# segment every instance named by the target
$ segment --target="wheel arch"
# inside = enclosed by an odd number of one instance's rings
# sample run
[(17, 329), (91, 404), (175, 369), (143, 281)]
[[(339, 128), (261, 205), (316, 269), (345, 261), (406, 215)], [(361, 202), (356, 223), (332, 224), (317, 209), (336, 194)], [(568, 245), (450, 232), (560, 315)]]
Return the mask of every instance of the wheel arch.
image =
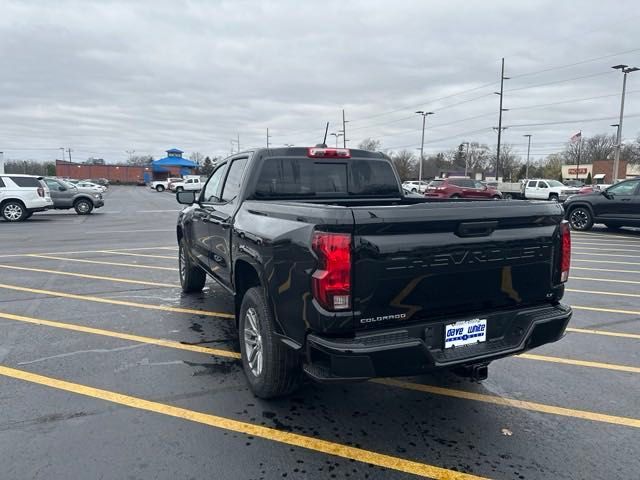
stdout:
[(238, 321), (239, 315), (243, 297), (250, 288), (263, 286), (262, 280), (257, 268), (254, 264), (243, 258), (235, 260), (233, 274), (233, 283), (235, 294), (234, 296), (235, 300), (236, 324)]
[(596, 219), (595, 218), (594, 212), (592, 206), (587, 202), (577, 202), (570, 204), (566, 209), (566, 211), (565, 218), (569, 219), (568, 218), (571, 212), (577, 208), (582, 207), (588, 209), (590, 214), (591, 214), (592, 218)]

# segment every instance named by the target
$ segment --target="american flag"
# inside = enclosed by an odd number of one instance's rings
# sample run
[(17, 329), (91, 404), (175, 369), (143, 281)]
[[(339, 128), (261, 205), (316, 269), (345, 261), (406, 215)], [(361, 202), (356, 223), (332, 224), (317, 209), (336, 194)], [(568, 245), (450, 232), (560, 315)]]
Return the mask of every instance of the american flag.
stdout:
[(572, 143), (576, 143), (580, 141), (581, 139), (582, 134), (580, 130), (579, 132), (570, 137), (571, 144)]

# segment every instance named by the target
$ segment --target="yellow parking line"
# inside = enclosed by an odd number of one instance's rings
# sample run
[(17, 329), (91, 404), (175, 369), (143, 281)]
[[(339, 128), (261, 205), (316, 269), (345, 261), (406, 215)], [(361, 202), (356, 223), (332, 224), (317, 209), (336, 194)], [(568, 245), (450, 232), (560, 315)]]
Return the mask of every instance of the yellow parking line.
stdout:
[(632, 265), (640, 265), (640, 263), (638, 262), (619, 261), (607, 260), (598, 260), (584, 259), (580, 259), (572, 258), (571, 260), (572, 264), (577, 261), (577, 262), (598, 263), (611, 264)]
[(600, 272), (621, 273), (629, 273), (640, 274), (640, 270), (630, 270), (608, 269), (595, 268), (581, 267), (577, 267), (572, 265), (570, 270), (575, 270), (596, 271)]
[(582, 310), (599, 312), (631, 315), (637, 316), (640, 315), (640, 311), (622, 309), (618, 309), (599, 307), (582, 306), (572, 305), (571, 307), (575, 310)]
[(619, 292), (594, 291), (590, 290), (574, 289), (569, 289), (569, 288), (565, 291), (576, 293), (584, 293), (596, 295), (618, 296), (627, 297), (640, 298), (640, 294), (625, 293)]
[(592, 368), (596, 368), (634, 373), (640, 373), (640, 367), (635, 367), (631, 366), (597, 362), (572, 359), (558, 357), (546, 356), (526, 353), (515, 356), (518, 358), (522, 358), (531, 360), (535, 360), (553, 363), (581, 366)]
[[(56, 255), (75, 254), (96, 253), (100, 252), (96, 250), (84, 250), (82, 251), (71, 251), (49, 252), (36, 252), (32, 253), (10, 254), (4, 254), (0, 255), (0, 258), (9, 257), (20, 257), (34, 255)], [(113, 251), (132, 251), (155, 250), (176, 250), (178, 247), (168, 246), (158, 246), (156, 247), (138, 247), (134, 248), (114, 249), (110, 249)]]
[(181, 419), (238, 433), (249, 435), (292, 446), (343, 458), (371, 464), (396, 471), (437, 479), (448, 480), (482, 480), (483, 477), (463, 473), (409, 460), (304, 435), (284, 431), (174, 406), (127, 395), (28, 372), (0, 365), (0, 375), (64, 391), (110, 402), (116, 404)]
[(104, 253), (116, 255), (131, 256), (141, 257), (154, 258), (174, 260), (177, 260), (177, 256), (169, 256), (155, 255), (135, 253), (124, 252), (120, 251), (108, 250), (103, 250), (98, 253)]
[(640, 428), (640, 419), (602, 414), (588, 411), (565, 408), (533, 402), (495, 396), (467, 391), (414, 383), (393, 379), (377, 379), (372, 381), (376, 383), (432, 394), (474, 401), (544, 413), (588, 420), (631, 427), (636, 428)]
[(79, 332), (115, 338), (130, 341), (175, 349), (190, 351), (230, 358), (239, 359), (241, 355), (236, 352), (213, 348), (187, 344), (175, 341), (122, 333), (108, 330), (100, 329), (73, 324), (52, 321), (7, 313), (0, 312), (0, 318), (38, 325)]
[(120, 300), (104, 298), (86, 295), (80, 295), (48, 290), (35, 289), (5, 284), (0, 284), (0, 288), (12, 290), (53, 296), (55, 297), (68, 298), (76, 300), (87, 301), (109, 304), (133, 307), (154, 310), (200, 315), (216, 317), (234, 319), (235, 315), (225, 313), (194, 309), (157, 305)]
[(39, 258), (63, 261), (69, 261), (74, 262), (94, 264), (114, 266), (120, 266), (134, 268), (148, 269), (152, 269), (170, 271), (177, 271), (177, 268), (134, 264), (102, 261), (71, 258), (60, 257), (56, 256), (34, 254), (30, 254), (26, 256), (34, 258)]
[(624, 280), (615, 279), (601, 278), (583, 277), (571, 276), (572, 281), (573, 280), (583, 280), (590, 281), (605, 282), (614, 283), (635, 284), (640, 284), (640, 281)]
[(567, 327), (566, 330), (568, 332), (597, 335), (617, 337), (626, 338), (636, 339), (640, 339), (640, 334), (625, 333), (608, 331), (587, 329), (583, 329), (571, 327)]
[(572, 254), (579, 255), (599, 256), (616, 257), (625, 257), (638, 258), (638, 255), (629, 255), (619, 254), (599, 253), (583, 252), (579, 252), (574, 250), (572, 250)]
[(0, 268), (7, 269), (44, 273), (58, 275), (69, 276), (90, 279), (101, 280), (132, 284), (137, 284), (149, 286), (166, 287), (175, 288), (180, 285), (174, 284), (145, 281), (112, 277), (106, 276), (102, 276), (55, 270), (23, 267), (11, 265), (6, 265), (0, 264)]

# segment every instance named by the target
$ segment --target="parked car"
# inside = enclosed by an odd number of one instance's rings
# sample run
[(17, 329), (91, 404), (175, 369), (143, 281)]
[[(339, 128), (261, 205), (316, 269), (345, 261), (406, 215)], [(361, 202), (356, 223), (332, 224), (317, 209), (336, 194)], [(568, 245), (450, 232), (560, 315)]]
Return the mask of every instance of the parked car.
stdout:
[(82, 180), (74, 184), (78, 187), (94, 190), (100, 193), (104, 193), (107, 189), (106, 187), (92, 182)]
[(568, 180), (564, 181), (564, 185), (575, 188), (581, 188), (585, 186), (585, 182), (581, 180), (573, 179), (572, 180)]
[(560, 303), (569, 272), (571, 234), (560, 205), (547, 202), (524, 204), (515, 210), (510, 203), (483, 201), (458, 202), (452, 209), (446, 200), (405, 197), (391, 160), (382, 153), (346, 149), (293, 147), (265, 149), (236, 154), (219, 163), (201, 192), (185, 191), (176, 193), (177, 202), (187, 205), (178, 216), (177, 233), (180, 283), (184, 292), (201, 292), (209, 275), (234, 295), (242, 363), (250, 388), (258, 397), (269, 398), (293, 392), (302, 371), (317, 381), (352, 381), (381, 376), (412, 375), (436, 369), (454, 369), (458, 374), (485, 379), (489, 362), (561, 339), (573, 311)]
[(0, 214), (6, 221), (13, 222), (22, 221), (28, 219), (33, 213), (43, 211), (53, 207), (53, 203), (48, 189), (40, 177), (28, 175), (12, 174), (2, 174), (0, 177)]
[(402, 183), (402, 187), (414, 193), (424, 193), (426, 190), (427, 186), (429, 182), (427, 181), (406, 181)]
[(54, 209), (75, 209), (76, 213), (80, 215), (90, 214), (94, 208), (101, 208), (104, 204), (103, 196), (100, 192), (90, 189), (79, 187), (54, 177), (45, 177), (45, 181), (50, 191)]
[(527, 180), (524, 192), (525, 199), (543, 200), (547, 200), (559, 202), (563, 202), (571, 195), (578, 194), (579, 188), (569, 187), (556, 180), (540, 179), (536, 180)]
[(425, 193), (426, 197), (449, 198), (454, 198), (501, 199), (502, 195), (499, 191), (479, 181), (466, 178), (461, 178), (451, 177), (449, 178), (435, 179), (430, 182)]
[(617, 229), (624, 226), (631, 226), (640, 227), (640, 179), (630, 179), (615, 184), (601, 191), (594, 191), (590, 193), (571, 196), (564, 204), (567, 219), (573, 229), (583, 231), (591, 229), (594, 223), (602, 223), (611, 229)]
[(179, 192), (184, 190), (191, 191), (197, 191), (201, 190), (203, 184), (200, 179), (200, 177), (189, 177), (191, 178), (186, 178), (181, 181), (177, 182), (171, 182), (170, 189), (175, 192)]
[(172, 182), (179, 181), (183, 180), (179, 177), (170, 177), (165, 180), (160, 180), (152, 181), (149, 185), (150, 188), (157, 191), (158, 192), (162, 192), (168, 189), (169, 187), (169, 183)]
[(423, 195), (419, 194), (420, 193), (410, 191), (403, 187), (402, 189), (405, 197), (419, 198), (423, 198)]

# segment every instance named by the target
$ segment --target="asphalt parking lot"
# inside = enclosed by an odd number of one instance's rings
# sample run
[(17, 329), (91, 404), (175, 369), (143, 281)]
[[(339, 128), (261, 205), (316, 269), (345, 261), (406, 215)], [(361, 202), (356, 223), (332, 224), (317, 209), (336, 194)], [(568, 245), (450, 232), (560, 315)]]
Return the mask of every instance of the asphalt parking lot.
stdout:
[(492, 363), (488, 380), (480, 384), (447, 375), (414, 377), (346, 385), (306, 385), (290, 398), (266, 402), (254, 398), (247, 388), (239, 361), (231, 298), (210, 281), (202, 295), (183, 296), (179, 287), (176, 256), (175, 220), (179, 207), (170, 193), (159, 194), (142, 187), (113, 187), (105, 194), (106, 206), (88, 217), (69, 212), (40, 213), (22, 224), (0, 223), (0, 447), (3, 479), (114, 478), (151, 479), (411, 478), (418, 476), (452, 479), (633, 479), (640, 470), (640, 231), (607, 232), (603, 227), (573, 235), (572, 275), (565, 300), (576, 309), (565, 339), (521, 356)]

